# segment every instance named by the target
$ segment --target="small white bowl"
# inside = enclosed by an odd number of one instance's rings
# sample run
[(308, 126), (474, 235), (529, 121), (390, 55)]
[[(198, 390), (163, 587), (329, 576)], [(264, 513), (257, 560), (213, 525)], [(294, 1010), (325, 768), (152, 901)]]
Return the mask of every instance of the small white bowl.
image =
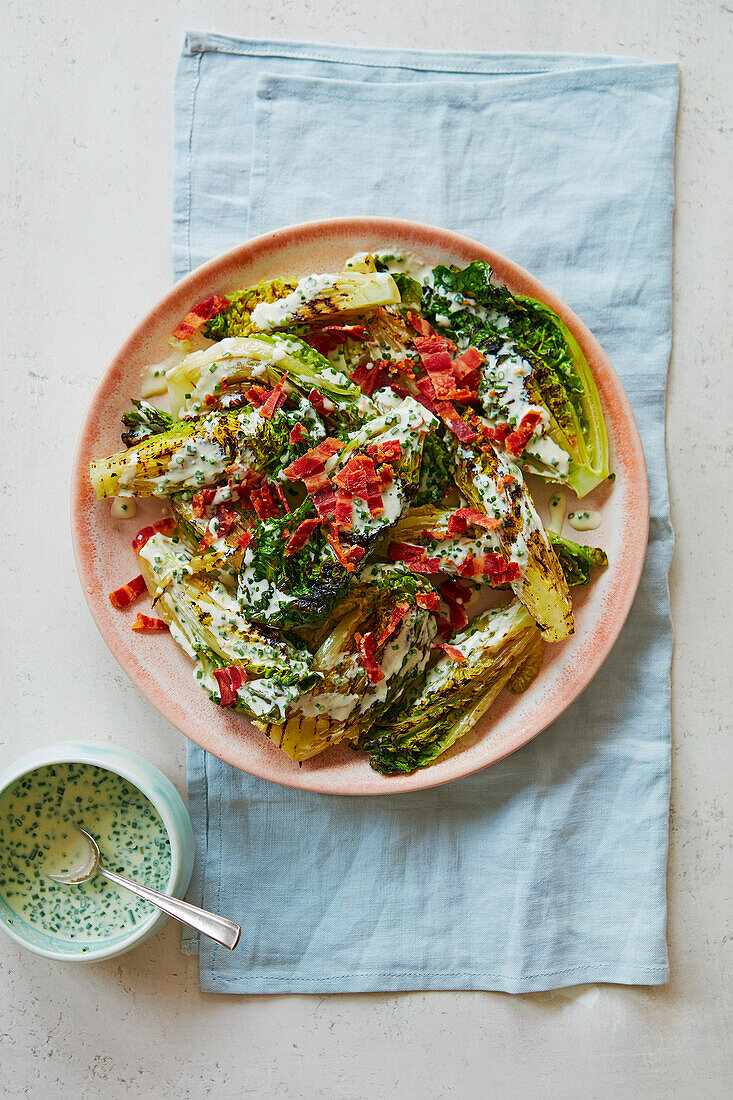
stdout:
[[(39, 768), (60, 763), (80, 763), (94, 765), (119, 775), (136, 787), (153, 805), (163, 822), (170, 841), (171, 853), (171, 871), (164, 892), (180, 898), (184, 896), (192, 875), (195, 847), (192, 825), (185, 806), (175, 787), (160, 770), (139, 755), (124, 748), (103, 743), (68, 741), (53, 744), (31, 752), (0, 773), (0, 798), (11, 784), (21, 777)], [(94, 962), (115, 957), (132, 949), (160, 930), (168, 918), (163, 912), (154, 912), (131, 931), (107, 938), (103, 943), (94, 946), (81, 942), (59, 941), (53, 936), (38, 929), (18, 916), (0, 894), (0, 926), (15, 941), (39, 955), (62, 961)]]

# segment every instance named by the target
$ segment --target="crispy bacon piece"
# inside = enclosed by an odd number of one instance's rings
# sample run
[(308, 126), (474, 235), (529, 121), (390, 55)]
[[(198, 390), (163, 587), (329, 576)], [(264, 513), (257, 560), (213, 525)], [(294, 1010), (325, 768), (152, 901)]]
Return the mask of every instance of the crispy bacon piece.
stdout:
[(389, 621), (377, 639), (377, 645), (381, 645), (395, 632), (410, 609), (410, 604), (406, 601), (402, 601), (397, 604), (393, 610)]
[(138, 612), (135, 622), (132, 625), (132, 630), (138, 632), (161, 632), (168, 631), (169, 627), (167, 623), (160, 619), (151, 617)]
[(430, 611), (437, 612), (439, 609), (439, 598), (437, 593), (418, 593), (416, 597), (417, 606)]
[(383, 464), (377, 471), (379, 482), (380, 493), (384, 491), (394, 480), (394, 471), (391, 465)]
[(175, 530), (176, 522), (172, 517), (155, 522), (153, 525), (147, 526), (140, 530), (132, 541), (132, 548), (137, 554), (147, 541), (157, 533), (169, 535)]
[(367, 455), (360, 453), (351, 457), (341, 470), (335, 475), (334, 480), (338, 486), (353, 497), (363, 500), (367, 505), (372, 517), (380, 515), (384, 510), (381, 494), (382, 479), (376, 472), (373, 460)]
[(337, 523), (331, 522), (325, 532), (327, 540), (332, 547), (340, 564), (350, 573), (354, 571), (355, 566), (364, 554), (364, 549), (354, 544), (346, 550), (339, 541), (339, 529)]
[(494, 586), (515, 581), (520, 578), (521, 572), (518, 563), (514, 561), (506, 561), (500, 553), (492, 552), (484, 556), (482, 574), (490, 578), (490, 583)]
[(438, 335), (437, 331), (429, 324), (429, 322), (417, 314), (410, 312), (407, 315), (408, 322), (414, 331), (425, 337), (434, 336)]
[(386, 441), (369, 444), (366, 448), (367, 454), (376, 462), (380, 462), (393, 464), (399, 462), (402, 457), (402, 448), (399, 440), (384, 440)]
[(385, 675), (378, 663), (374, 655), (376, 640), (373, 630), (363, 635), (357, 632), (354, 636), (355, 643), (365, 672), (370, 683), (376, 683), (386, 678)]
[(461, 442), (468, 443), (474, 442), (478, 439), (478, 435), (458, 413), (453, 405), (448, 402), (442, 402), (435, 405), (435, 411), (453, 433), (458, 437)]
[(292, 445), (303, 440), (306, 436), (306, 434), (301, 423), (297, 423), (290, 432), (289, 437), (289, 443)]
[(344, 444), (340, 441), (331, 437), (327, 438), (289, 465), (283, 472), (290, 480), (302, 480), (316, 472), (331, 457), (342, 449)]
[(456, 647), (443, 642), (439, 642), (434, 648), (442, 648), (448, 656), (457, 663), (465, 663), (467, 659), (465, 655)]
[(340, 489), (333, 507), (334, 520), (341, 529), (349, 530), (353, 529), (353, 497), (348, 493)]
[(385, 387), (389, 382), (389, 370), (385, 367), (383, 359), (358, 366), (351, 374), (351, 380), (358, 385), (365, 396), (371, 397), (376, 390)]
[(192, 512), (195, 517), (202, 518), (206, 513), (208, 506), (212, 503), (216, 493), (216, 488), (207, 488), (195, 494), (192, 500)]
[(146, 585), (143, 576), (140, 574), (128, 583), (109, 593), (109, 597), (110, 601), (114, 607), (121, 609), (127, 608), (146, 591)]
[(230, 300), (216, 295), (212, 295), (196, 305), (190, 310), (172, 333), (174, 339), (183, 340), (194, 334), (208, 320), (223, 312), (230, 305)]
[(448, 520), (448, 535), (458, 535), (466, 533), (469, 523), (475, 527), (480, 527), (490, 531), (494, 530), (500, 526), (501, 521), (495, 518), (490, 518), (478, 510), (470, 508), (463, 508), (452, 513)]
[(256, 515), (261, 520), (272, 518), (278, 516), (280, 509), (273, 499), (270, 487), (265, 479), (260, 485), (254, 487), (250, 490), (249, 497)]
[(539, 411), (531, 410), (525, 414), (517, 428), (505, 437), (504, 445), (508, 453), (516, 457), (520, 455), (542, 421), (542, 415)]
[[(207, 525), (205, 532), (198, 546), (199, 551), (203, 551), (213, 544), (216, 540), (227, 535), (240, 518), (239, 514), (228, 510), (221, 504), (216, 510), (214, 515)], [(216, 521), (216, 528), (214, 528), (214, 521)]]
[(284, 555), (287, 557), (291, 556), (300, 550), (306, 545), (312, 534), (321, 522), (319, 518), (309, 518), (302, 521), (294, 530), (290, 536), (284, 550)]
[(469, 347), (462, 355), (452, 360), (452, 373), (457, 382), (462, 382), (469, 386), (468, 379), (476, 380), (468, 387), (473, 390), (478, 380), (478, 370), (485, 360), (483, 355), (476, 347)]
[(313, 330), (302, 339), (325, 357), (337, 347), (345, 343), (347, 339), (367, 340), (369, 335), (365, 328), (359, 325), (351, 326), (328, 325), (321, 328)]
[(235, 704), (237, 700), (237, 689), (243, 685), (248, 679), (247, 673), (244, 667), (237, 665), (214, 669), (213, 673), (219, 687), (221, 707), (229, 707)]
[(273, 391), (272, 390), (260, 408), (260, 416), (266, 419), (271, 419), (275, 413), (285, 402), (286, 396), (284, 392), (285, 380), (282, 378)]
[(390, 560), (405, 564), (412, 573), (430, 574), (439, 572), (442, 564), (438, 558), (429, 558), (424, 547), (408, 543), (392, 541), (388, 549), (388, 556)]
[(245, 553), (253, 536), (253, 532), (251, 529), (244, 532), (240, 539), (238, 540), (237, 547), (242, 549)]
[(312, 388), (308, 395), (308, 400), (316, 411), (322, 416), (326, 416), (334, 411), (335, 407), (334, 402), (322, 394), (316, 388)]
[(463, 629), (468, 623), (468, 615), (465, 608), (471, 598), (472, 590), (458, 581), (449, 579), (442, 584), (440, 590), (441, 597), (449, 609), (450, 626), (453, 632)]

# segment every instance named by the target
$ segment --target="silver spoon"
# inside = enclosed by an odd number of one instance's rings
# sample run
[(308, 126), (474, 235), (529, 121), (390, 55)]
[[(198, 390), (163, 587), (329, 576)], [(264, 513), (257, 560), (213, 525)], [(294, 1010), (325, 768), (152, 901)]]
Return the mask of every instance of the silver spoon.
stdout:
[(80, 869), (66, 874), (48, 874), (47, 877), (57, 882), (67, 884), (78, 884), (88, 880), (98, 872), (110, 881), (120, 885), (140, 897), (150, 902), (164, 912), (231, 950), (236, 947), (241, 935), (241, 927), (234, 922), (184, 901), (132, 881), (107, 868), (101, 863), (100, 850), (95, 840), (85, 829), (77, 829), (88, 841), (89, 857)]

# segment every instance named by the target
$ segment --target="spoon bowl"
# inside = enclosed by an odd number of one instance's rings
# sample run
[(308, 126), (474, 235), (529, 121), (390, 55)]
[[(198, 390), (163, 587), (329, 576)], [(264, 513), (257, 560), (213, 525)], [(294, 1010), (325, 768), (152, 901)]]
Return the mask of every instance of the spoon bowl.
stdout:
[(105, 867), (101, 861), (100, 850), (94, 838), (85, 830), (77, 826), (77, 831), (85, 838), (88, 845), (89, 855), (79, 869), (61, 874), (47, 874), (47, 877), (58, 883), (76, 885), (89, 880), (98, 872), (108, 880), (129, 890), (138, 896), (150, 902), (164, 912), (212, 939), (232, 951), (236, 947), (241, 935), (241, 927), (234, 922), (184, 901), (135, 882)]
[(56, 874), (46, 873), (46, 877), (56, 882), (66, 884), (79, 884), (92, 878), (100, 869), (101, 856), (99, 848), (93, 837), (84, 829), (77, 827), (77, 831), (88, 841), (88, 858), (79, 869), (63, 874)]

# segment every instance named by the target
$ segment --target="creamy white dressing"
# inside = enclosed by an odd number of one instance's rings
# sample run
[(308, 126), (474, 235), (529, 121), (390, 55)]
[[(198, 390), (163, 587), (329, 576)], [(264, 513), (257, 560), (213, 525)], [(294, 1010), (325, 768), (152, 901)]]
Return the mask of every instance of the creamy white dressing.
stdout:
[(568, 521), (571, 527), (578, 531), (588, 531), (597, 529), (601, 525), (602, 519), (601, 515), (598, 511), (586, 510), (573, 512), (568, 515)]
[(261, 331), (268, 331), (282, 326), (292, 320), (301, 307), (315, 298), (328, 287), (332, 289), (338, 277), (329, 273), (321, 274), (314, 273), (299, 280), (296, 287), (290, 294), (271, 303), (261, 302), (256, 305), (250, 316), (251, 322)]
[(533, 436), (525, 449), (526, 454), (536, 459), (555, 473), (559, 479), (566, 479), (569, 473), (570, 458), (567, 452), (560, 447), (547, 435)]
[(305, 717), (317, 717), (325, 715), (333, 721), (345, 721), (354, 710), (361, 696), (354, 694), (344, 694), (333, 692), (324, 692), (320, 694), (307, 693), (301, 696), (291, 705), (290, 712), (298, 712)]
[(486, 354), (484, 363), (481, 390), (482, 397), (488, 397), (487, 405), (498, 404), (501, 408), (506, 420), (519, 425), (526, 414), (532, 412), (540, 415), (541, 421), (534, 435), (533, 440), (546, 431), (549, 426), (550, 418), (547, 409), (532, 402), (528, 392), (526, 382), (532, 371), (532, 365), (516, 352), (514, 342), (506, 342), (498, 354)]
[(133, 518), (136, 514), (137, 510), (137, 502), (132, 498), (113, 498), (110, 509), (110, 514), (113, 519)]
[(555, 493), (550, 498), (548, 502), (549, 516), (549, 521), (545, 529), (558, 535), (561, 534), (566, 512), (566, 499), (564, 493)]

